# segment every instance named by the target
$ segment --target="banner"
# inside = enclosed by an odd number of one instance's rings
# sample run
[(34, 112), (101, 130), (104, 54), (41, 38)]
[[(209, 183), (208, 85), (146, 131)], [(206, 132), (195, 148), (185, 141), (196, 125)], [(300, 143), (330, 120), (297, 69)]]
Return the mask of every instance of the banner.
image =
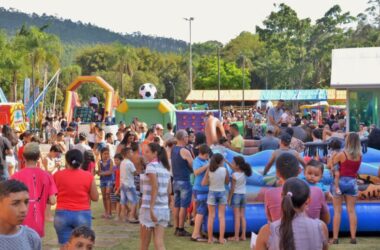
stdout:
[(8, 102), (6, 97), (2, 89), (0, 87), (0, 103), (7, 103)]
[(27, 105), (29, 103), (30, 99), (30, 87), (31, 83), (29, 78), (25, 78), (24, 83), (24, 105)]

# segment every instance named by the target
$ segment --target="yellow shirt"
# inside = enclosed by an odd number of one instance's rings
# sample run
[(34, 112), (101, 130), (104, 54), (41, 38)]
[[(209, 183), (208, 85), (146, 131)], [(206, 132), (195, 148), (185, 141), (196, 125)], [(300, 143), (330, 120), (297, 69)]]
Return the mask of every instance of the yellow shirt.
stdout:
[(244, 148), (244, 141), (243, 137), (239, 134), (238, 136), (235, 136), (231, 142), (231, 145), (232, 147), (240, 149), (240, 152), (243, 152)]

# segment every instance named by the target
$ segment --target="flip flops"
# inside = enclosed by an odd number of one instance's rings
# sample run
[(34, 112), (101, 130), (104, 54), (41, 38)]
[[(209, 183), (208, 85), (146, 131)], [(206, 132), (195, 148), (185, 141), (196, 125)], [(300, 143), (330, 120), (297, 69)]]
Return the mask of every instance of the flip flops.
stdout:
[(201, 237), (195, 237), (197, 238), (190, 237), (190, 240), (196, 242), (206, 242), (209, 241), (205, 238)]

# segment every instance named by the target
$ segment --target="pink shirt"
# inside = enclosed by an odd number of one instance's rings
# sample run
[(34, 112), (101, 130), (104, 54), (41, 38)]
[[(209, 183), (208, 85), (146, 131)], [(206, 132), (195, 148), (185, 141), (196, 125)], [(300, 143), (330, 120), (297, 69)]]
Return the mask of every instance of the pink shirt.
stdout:
[(27, 167), (14, 174), (11, 178), (18, 180), (22, 182), (28, 187), (29, 193), (29, 202), (28, 213), (22, 225), (26, 225), (33, 229), (42, 237), (44, 236), (44, 232), (45, 212), (46, 206), (49, 196), (53, 195), (57, 193), (57, 189), (53, 179), (51, 175), (47, 172), (39, 168), (29, 168)]
[[(268, 221), (271, 222), (281, 219), (281, 205), (282, 199), (281, 195), (282, 191), (282, 187), (277, 187), (272, 189), (268, 189), (265, 193), (264, 201), (265, 203), (265, 210), (267, 217)], [(313, 219), (321, 219), (322, 215), (328, 213), (328, 209), (324, 194), (319, 187), (310, 187), (310, 192), (311, 190), (310, 197), (311, 197), (310, 202), (306, 210), (306, 214)]]

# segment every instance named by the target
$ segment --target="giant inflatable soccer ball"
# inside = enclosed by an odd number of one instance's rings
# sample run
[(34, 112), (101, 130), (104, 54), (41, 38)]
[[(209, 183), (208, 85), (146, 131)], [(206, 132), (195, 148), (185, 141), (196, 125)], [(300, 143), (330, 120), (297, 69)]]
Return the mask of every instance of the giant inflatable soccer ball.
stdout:
[(139, 89), (139, 95), (144, 99), (154, 99), (157, 93), (157, 90), (155, 86), (151, 83), (146, 83), (142, 85), (141, 85)]

